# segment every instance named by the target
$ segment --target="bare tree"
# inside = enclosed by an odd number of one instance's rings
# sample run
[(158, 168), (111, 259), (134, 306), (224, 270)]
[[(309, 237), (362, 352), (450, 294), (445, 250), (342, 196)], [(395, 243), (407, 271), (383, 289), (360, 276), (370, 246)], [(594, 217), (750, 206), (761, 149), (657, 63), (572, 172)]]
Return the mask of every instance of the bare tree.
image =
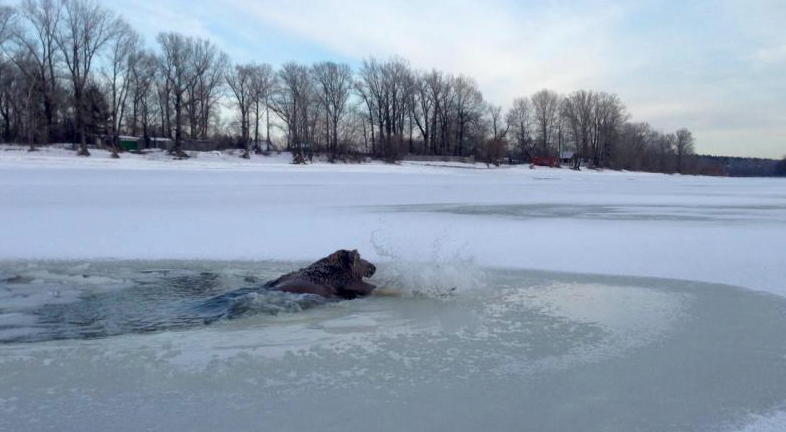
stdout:
[(593, 112), (596, 96), (594, 92), (581, 90), (572, 93), (563, 100), (561, 107), (561, 114), (564, 119), (576, 150), (574, 157), (574, 169), (579, 169), (583, 158), (590, 152), (590, 147), (592, 135), (592, 128)]
[(9, 142), (12, 138), (12, 125), (15, 119), (13, 117), (16, 113), (16, 100), (15, 83), (20, 78), (18, 75), (18, 69), (8, 62), (0, 61), (0, 119), (2, 119), (2, 142)]
[(509, 130), (510, 126), (509, 124), (503, 125), (504, 121), (502, 117), (502, 107), (493, 104), (489, 104), (487, 108), (491, 124), (492, 140), (497, 141), (501, 140), (505, 138)]
[(3, 121), (3, 129), (2, 138), (4, 142), (10, 141), (11, 133), (11, 117), (14, 106), (13, 102), (15, 98), (13, 82), (17, 80), (18, 76), (18, 68), (14, 67), (7, 59), (6, 54), (6, 44), (14, 30), (16, 18), (16, 12), (14, 8), (6, 5), (0, 5), (0, 115)]
[(192, 48), (191, 70), (192, 79), (186, 91), (185, 107), (188, 114), (191, 138), (208, 139), (210, 120), (220, 99), (222, 88), (229, 62), (228, 56), (209, 40), (197, 38), (192, 40)]
[(160, 59), (161, 75), (163, 79), (161, 108), (166, 111), (164, 115), (166, 124), (172, 122), (168, 111), (171, 104), (174, 117), (174, 145), (171, 152), (179, 158), (189, 157), (182, 151), (184, 111), (187, 103), (186, 93), (200, 77), (199, 71), (204, 69), (204, 65), (195, 64), (195, 47), (198, 41), (176, 33), (161, 33), (157, 38), (162, 50)]
[(603, 92), (595, 94), (594, 101), (592, 127), (592, 150), (593, 164), (597, 167), (606, 166), (606, 160), (611, 158), (618, 136), (620, 127), (627, 120), (628, 116), (625, 107), (620, 100), (617, 95)]
[(378, 145), (377, 140), (382, 134), (384, 120), (382, 113), (384, 103), (382, 77), (382, 66), (375, 58), (365, 59), (359, 73), (359, 78), (356, 83), (355, 87), (363, 100), (368, 111), (369, 126), (371, 134), (371, 155), (378, 155), (380, 146)]
[(312, 73), (318, 88), (317, 97), (326, 117), (325, 132), (331, 161), (335, 160), (339, 151), (338, 126), (348, 111), (347, 106), (352, 86), (352, 74), (349, 65), (330, 62), (322, 62), (313, 66)]
[(442, 94), (450, 90), (442, 72), (432, 70), (425, 78), (426, 96), (430, 101), (433, 108), (431, 111), (431, 117), (425, 120), (429, 122), (430, 136), (430, 142), (428, 146), (432, 154), (437, 154), (441, 152), (441, 148), (444, 147), (444, 135), (438, 140), (440, 119), (445, 117), (445, 113), (446, 107), (443, 102), (450, 99)]
[(555, 153), (550, 147), (557, 124), (559, 115), (559, 106), (560, 102), (558, 94), (552, 91), (544, 89), (532, 95), (531, 100), (533, 116), (537, 129), (540, 152), (541, 156), (548, 156)]
[(674, 167), (674, 150), (676, 138), (674, 134), (666, 134), (655, 132), (653, 130), (653, 135), (651, 138), (652, 144), (657, 161), (657, 167), (653, 170), (666, 173), (673, 173)]
[(424, 152), (429, 149), (432, 138), (431, 120), (434, 114), (435, 101), (430, 96), (428, 79), (429, 74), (421, 72), (414, 75), (414, 81), (411, 108), (411, 118), (419, 130), (422, 139), (424, 144)]
[(29, 147), (29, 151), (35, 151), (35, 133), (40, 127), (38, 123), (41, 116), (39, 104), (34, 101), (35, 89), (39, 86), (35, 76), (22, 71), (34, 70), (36, 63), (31, 53), (19, 50), (15, 55), (12, 64), (4, 63), (0, 64), (0, 76), (3, 87), (1, 102), (0, 106), (4, 120), (4, 137), (10, 138), (12, 129), (11, 122), (12, 115), (15, 123), (15, 137), (19, 139), (24, 138)]
[(249, 117), (255, 100), (253, 71), (254, 65), (237, 65), (235, 68), (226, 74), (226, 81), (234, 98), (232, 103), (238, 110), (240, 115), (241, 133), (241, 140), (245, 149), (242, 157), (246, 159), (250, 158)]
[(387, 139), (386, 158), (391, 159), (397, 158), (404, 141), (405, 120), (409, 113), (409, 101), (411, 92), (412, 74), (408, 61), (399, 57), (393, 57), (384, 63), (382, 68), (384, 103), (383, 108), (384, 128)]
[(55, 118), (58, 90), (57, 92), (58, 69), (61, 58), (57, 43), (58, 30), (61, 23), (62, 9), (61, 4), (56, 0), (24, 0), (19, 7), (19, 13), (25, 25), (14, 26), (8, 29), (15, 48), (20, 54), (13, 57), (18, 60), (25, 59), (23, 63), (16, 64), (21, 72), (26, 75), (31, 83), (31, 96), (34, 91), (40, 99), (43, 106), (43, 114), (46, 120), (42, 126), (42, 142), (48, 143), (51, 139), (51, 134), (56, 122)]
[(512, 143), (519, 152), (525, 158), (531, 158), (534, 154), (534, 148), (532, 135), (533, 111), (533, 104), (526, 98), (516, 98), (513, 103), (513, 107), (507, 112), (506, 121), (510, 127), (512, 134)]
[(14, 20), (16, 16), (16, 12), (14, 8), (10, 6), (6, 5), (0, 5), (0, 45), (3, 45), (8, 39), (14, 25)]
[(439, 132), (439, 138), (438, 154), (450, 154), (450, 150), (452, 146), (451, 139), (451, 129), (454, 125), (456, 108), (456, 90), (453, 85), (454, 77), (448, 76), (440, 83), (441, 87), (436, 105), (437, 123), (438, 127), (434, 129)]
[[(402, 147), (407, 126), (411, 126), (409, 117), (412, 113), (412, 100), (415, 87), (415, 81), (408, 62), (400, 58), (392, 58), (384, 63), (372, 58), (364, 61), (359, 73), (359, 79), (356, 86), (368, 110), (372, 137), (372, 152), (389, 160), (395, 159)], [(376, 126), (376, 140), (374, 130)]]
[(18, 33), (17, 18), (17, 13), (16, 9), (8, 5), (0, 4), (0, 66), (5, 66), (7, 59), (6, 53), (7, 47), (6, 45), (8, 41), (14, 33)]
[(455, 96), (455, 101), (454, 105), (455, 111), (456, 143), (456, 156), (464, 156), (466, 149), (466, 141), (468, 133), (468, 128), (471, 124), (479, 121), (483, 111), (483, 97), (474, 79), (463, 76), (459, 76), (453, 80), (453, 85)]
[(265, 122), (266, 134), (265, 138), (266, 144), (266, 150), (270, 151), (271, 142), (270, 139), (270, 109), (271, 97), (275, 89), (276, 83), (276, 76), (272, 68), (269, 64), (264, 64), (260, 65), (254, 65), (252, 71), (252, 79), (253, 99), (255, 120), (254, 139), (255, 145), (254, 147), (257, 154), (262, 154), (259, 135), (260, 121), (263, 107), (265, 111)]
[(129, 118), (127, 122), (130, 126), (131, 134), (136, 136), (141, 123), (142, 133), (146, 148), (149, 144), (150, 134), (150, 124), (152, 120), (153, 110), (153, 88), (157, 72), (159, 67), (158, 58), (152, 53), (140, 50), (130, 56), (129, 60), (130, 102), (130, 107)]
[(620, 146), (619, 151), (615, 153), (613, 163), (615, 168), (631, 170), (640, 170), (644, 169), (646, 162), (648, 146), (648, 138), (652, 129), (650, 125), (646, 123), (626, 123), (621, 127), (620, 134)]
[(116, 34), (119, 22), (114, 13), (93, 0), (63, 0), (63, 18), (56, 40), (57, 44), (61, 51), (71, 78), (73, 88), (74, 108), (74, 124), (80, 135), (80, 149), (78, 154), (82, 156), (89, 156), (84, 119), (87, 101), (85, 95), (90, 79), (93, 62), (97, 54)]
[(694, 154), (694, 144), (695, 142), (692, 133), (687, 128), (682, 128), (675, 133), (674, 148), (676, 152), (677, 164), (677, 173), (683, 173), (684, 163), (686, 156)]
[(115, 35), (109, 43), (108, 69), (103, 72), (109, 88), (110, 96), (111, 135), (112, 157), (118, 158), (118, 141), (128, 94), (131, 81), (132, 67), (131, 63), (135, 60), (134, 56), (139, 51), (140, 39), (138, 33), (125, 22), (119, 19)]
[(271, 107), (286, 125), (288, 142), (287, 148), (294, 152), (294, 162), (299, 163), (305, 163), (304, 150), (311, 151), (310, 147), (312, 143), (312, 119), (313, 85), (308, 67), (290, 61), (284, 65), (278, 73), (279, 88), (275, 95)]

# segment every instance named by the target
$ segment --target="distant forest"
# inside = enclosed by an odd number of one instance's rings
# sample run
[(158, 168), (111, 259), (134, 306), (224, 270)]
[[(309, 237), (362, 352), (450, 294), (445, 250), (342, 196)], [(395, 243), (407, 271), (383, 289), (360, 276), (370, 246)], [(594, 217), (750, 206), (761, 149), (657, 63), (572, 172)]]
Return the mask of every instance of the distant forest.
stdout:
[(705, 155), (696, 156), (697, 173), (708, 175), (718, 175), (736, 177), (758, 177), (777, 176), (786, 177), (786, 157), (780, 161), (771, 159), (715, 156)]
[(360, 160), (368, 156), (393, 161), (409, 155), (473, 157), (493, 164), (548, 160), (580, 166), (672, 173), (676, 172), (722, 175), (774, 174), (776, 161), (766, 162), (767, 168), (754, 168), (754, 164), (694, 155), (694, 135), (686, 129), (663, 133), (646, 123), (633, 123), (623, 102), (615, 94), (582, 89), (564, 95), (547, 89), (514, 98), (508, 111), (486, 101), (474, 78), (431, 70), (416, 70), (404, 58), (366, 59), (356, 71), (347, 64), (328, 61), (307, 65), (292, 61), (276, 68), (264, 63), (236, 64), (210, 40), (173, 33), (158, 34), (155, 51), (147, 48), (140, 35), (122, 17), (93, 0), (24, 0), (15, 6), (0, 6), (0, 133), (4, 142), (25, 143), (31, 147), (72, 141), (80, 155), (89, 156), (89, 146), (104, 145), (119, 157), (123, 134), (141, 138), (142, 148), (160, 145), (163, 138), (174, 157), (188, 157), (184, 149), (207, 148), (240, 148), (244, 157), (273, 150), (291, 150), (297, 163), (317, 154), (335, 160)]

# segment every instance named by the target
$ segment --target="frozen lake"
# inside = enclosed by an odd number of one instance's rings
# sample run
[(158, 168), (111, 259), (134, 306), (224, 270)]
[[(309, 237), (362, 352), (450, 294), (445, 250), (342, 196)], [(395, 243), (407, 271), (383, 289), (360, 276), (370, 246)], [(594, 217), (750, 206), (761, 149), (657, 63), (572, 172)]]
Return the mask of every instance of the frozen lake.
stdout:
[[(31, 155), (11, 150), (0, 155), (0, 430), (461, 430), (770, 432), (786, 429), (786, 181), (771, 179), (731, 179), (537, 169), (374, 164), (291, 166), (282, 158), (240, 160), (210, 153), (184, 162), (128, 155), (116, 162), (99, 152), (87, 160), (54, 150)], [(357, 248), (380, 268), (373, 280), (385, 289), (364, 300), (328, 303), (299, 298), (258, 295), (245, 316), (206, 325), (191, 306), (211, 296), (266, 281), (339, 248)]]
[(786, 295), (783, 246), (786, 242), (786, 182), (782, 179), (737, 179), (549, 169), (464, 167), (380, 164), (291, 166), (286, 156), (245, 160), (235, 157), (204, 154), (187, 161), (171, 161), (158, 154), (146, 157), (127, 155), (116, 161), (97, 151), (95, 157), (81, 160), (66, 152), (53, 150), (29, 155), (23, 151), (0, 151), (0, 206), (4, 223), (0, 225), (0, 259), (85, 259), (314, 260), (339, 248), (356, 248), (373, 261), (389, 253), (426, 262), (434, 255), (471, 257), (480, 265), (568, 272), (670, 278), (736, 285)]

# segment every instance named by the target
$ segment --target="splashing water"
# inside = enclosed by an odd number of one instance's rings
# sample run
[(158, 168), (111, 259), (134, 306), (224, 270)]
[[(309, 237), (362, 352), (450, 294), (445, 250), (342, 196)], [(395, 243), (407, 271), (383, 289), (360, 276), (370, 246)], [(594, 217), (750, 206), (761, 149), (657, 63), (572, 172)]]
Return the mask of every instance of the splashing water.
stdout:
[(450, 244), (446, 236), (437, 239), (431, 246), (430, 250), (414, 250), (406, 245), (397, 245), (392, 242), (384, 244), (373, 235), (371, 242), (376, 253), (384, 263), (375, 279), (383, 291), (390, 290), (405, 296), (437, 298), (446, 298), (456, 295), (476, 292), (487, 288), (485, 272), (476, 263), (473, 257), (465, 252), (464, 246), (457, 247)]

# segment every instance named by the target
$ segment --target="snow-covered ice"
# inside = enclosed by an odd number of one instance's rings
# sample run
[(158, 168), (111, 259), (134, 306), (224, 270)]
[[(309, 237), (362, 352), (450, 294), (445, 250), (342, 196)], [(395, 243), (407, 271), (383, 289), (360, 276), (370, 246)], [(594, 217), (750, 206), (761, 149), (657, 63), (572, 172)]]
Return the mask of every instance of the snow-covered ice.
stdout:
[(484, 265), (581, 273), (613, 274), (683, 279), (728, 284), (786, 295), (784, 249), (786, 242), (786, 179), (735, 179), (618, 172), (577, 172), (555, 169), (504, 168), (488, 170), (481, 164), (466, 168), (425, 166), (413, 163), (396, 166), (381, 164), (292, 166), (285, 155), (246, 161), (234, 156), (207, 153), (186, 161), (172, 161), (159, 153), (151, 156), (125, 155), (118, 161), (97, 150), (92, 158), (76, 158), (73, 153), (54, 149), (33, 154), (5, 149), (0, 152), (0, 206), (2, 213), (0, 259), (141, 259), (300, 260), (317, 258), (340, 246), (357, 247), (372, 260), (381, 258), (379, 248), (420, 262), (429, 259), (437, 244), (442, 255), (460, 254)]
[[(786, 429), (786, 265), (786, 181), (775, 179), (732, 179), (650, 174), (436, 164), (289, 165), (287, 155), (245, 160), (223, 153), (206, 153), (185, 161), (172, 161), (162, 153), (113, 159), (100, 150), (84, 160), (65, 150), (47, 149), (30, 155), (19, 148), (0, 148), (0, 430), (406, 430), (769, 431)], [(342, 247), (357, 248), (380, 268), (373, 280), (384, 289), (369, 299), (327, 304), (294, 313), (287, 308), (208, 326), (190, 324), (164, 331), (140, 332), (189, 300), (263, 281)]]

